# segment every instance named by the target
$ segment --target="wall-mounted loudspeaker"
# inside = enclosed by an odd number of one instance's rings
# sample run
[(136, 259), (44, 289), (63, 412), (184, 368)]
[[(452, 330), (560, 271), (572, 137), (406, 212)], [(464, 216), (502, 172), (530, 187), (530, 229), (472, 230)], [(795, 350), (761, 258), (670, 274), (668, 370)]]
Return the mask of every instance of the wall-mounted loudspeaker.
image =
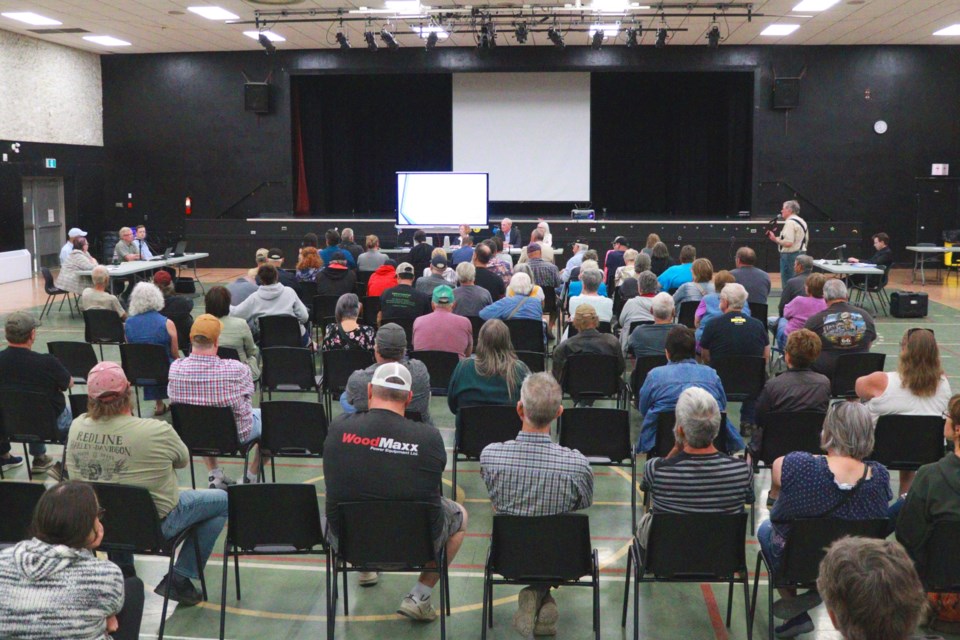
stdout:
[(800, 78), (778, 78), (774, 80), (773, 93), (773, 109), (790, 109), (798, 107), (800, 102)]
[(265, 114), (270, 112), (270, 85), (265, 82), (261, 83), (257, 82), (247, 82), (244, 86), (244, 105), (245, 111), (261, 114)]

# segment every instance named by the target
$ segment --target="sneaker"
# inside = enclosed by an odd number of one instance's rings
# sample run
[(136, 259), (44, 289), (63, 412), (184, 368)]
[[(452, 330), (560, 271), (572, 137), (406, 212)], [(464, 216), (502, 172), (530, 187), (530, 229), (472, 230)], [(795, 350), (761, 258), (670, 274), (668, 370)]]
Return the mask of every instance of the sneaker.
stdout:
[(236, 481), (225, 475), (216, 476), (212, 475), (208, 475), (209, 489), (220, 489), (225, 491), (228, 486), (236, 485)]
[(21, 466), (23, 463), (23, 458), (11, 455), (4, 458), (0, 458), (0, 469), (5, 471)]
[(539, 596), (538, 591), (532, 587), (525, 587), (518, 595), (518, 608), (513, 617), (513, 627), (522, 636), (527, 637), (531, 635), (535, 626)]
[(816, 590), (811, 590), (791, 598), (781, 598), (775, 602), (772, 610), (775, 617), (784, 620), (791, 620), (808, 611), (815, 608), (821, 604), (822, 600), (819, 594)]
[(775, 632), (776, 638), (791, 638), (806, 633), (811, 633), (814, 629), (814, 624), (808, 613), (803, 613), (774, 628)]
[[(243, 484), (255, 484), (260, 482), (259, 477), (252, 479), (246, 474), (244, 474), (243, 480)], [(233, 481), (226, 483), (229, 484)], [(228, 481), (229, 479), (224, 478)]]
[(361, 587), (371, 587), (377, 584), (381, 573), (374, 571), (369, 572), (358, 572), (358, 582)]
[(541, 602), (533, 632), (534, 636), (555, 636), (557, 631), (557, 623), (559, 615), (558, 609), (555, 601), (551, 594), (547, 592)]
[(45, 455), (34, 456), (31, 467), (31, 474), (38, 474), (46, 472), (49, 469), (55, 465), (54, 461), (50, 456), (43, 454)]
[(402, 601), (396, 612), (412, 620), (427, 622), (435, 621), (438, 616), (437, 612), (432, 606), (429, 598), (425, 600), (420, 601), (412, 594), (408, 594)]
[(52, 479), (58, 482), (69, 479), (69, 475), (67, 471), (62, 468), (61, 462), (57, 461), (51, 468), (47, 470), (47, 476)]
[[(169, 599), (175, 601), (184, 607), (194, 606), (202, 601), (202, 594), (196, 588), (190, 579), (174, 574), (174, 581), (170, 589)], [(158, 595), (164, 598), (168, 576), (165, 576), (153, 591)]]

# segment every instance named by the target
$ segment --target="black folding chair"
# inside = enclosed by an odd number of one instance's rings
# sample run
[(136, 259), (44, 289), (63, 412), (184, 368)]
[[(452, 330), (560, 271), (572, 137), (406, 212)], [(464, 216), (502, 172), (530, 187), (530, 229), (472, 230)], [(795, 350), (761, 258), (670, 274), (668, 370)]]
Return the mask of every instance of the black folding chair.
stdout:
[[(229, 557), (233, 556), (237, 600), (241, 599), (239, 555), (324, 555), (328, 565), (330, 560), (329, 548), (322, 532), (319, 508), (315, 486), (300, 484), (253, 484), (228, 486), (228, 526), (224, 544), (220, 615), (220, 639), (225, 637), (226, 606)], [(329, 603), (330, 573), (328, 568), (325, 572), (326, 597)], [(333, 638), (332, 622), (328, 621), (328, 637)]]
[[(529, 585), (545, 587), (571, 586), (591, 587), (593, 594), (593, 629), (596, 640), (600, 640), (600, 592), (598, 551), (591, 548), (589, 517), (585, 514), (562, 514), (550, 516), (532, 517), (504, 515), (494, 515), (490, 546), (484, 572), (483, 607), (481, 639), (485, 640), (487, 628), (493, 626), (493, 587), (498, 584)], [(588, 575), (590, 580), (581, 580)]]
[(542, 308), (543, 314), (552, 319), (554, 315), (557, 316), (558, 332), (562, 322), (562, 315), (559, 311), (556, 289), (553, 287), (543, 287), (542, 289), (544, 293), (543, 306)]
[[(97, 494), (99, 503), (105, 511), (104, 537), (98, 550), (110, 553), (123, 553), (169, 557), (169, 563), (158, 637), (162, 640), (163, 636), (177, 548), (188, 538), (192, 538), (198, 567), (202, 564), (195, 526), (188, 527), (172, 539), (165, 539), (161, 529), (161, 522), (149, 491), (145, 488), (127, 485), (94, 482), (92, 485)], [(199, 575), (203, 600), (208, 600), (204, 573), (201, 569)]]
[(577, 353), (569, 356), (565, 362), (560, 381), (563, 392), (577, 402), (614, 397), (617, 402), (617, 408), (627, 408), (627, 389), (618, 370), (619, 360), (616, 355)]
[(815, 589), (820, 562), (833, 542), (845, 536), (858, 536), (880, 539), (886, 538), (889, 532), (889, 519), (845, 520), (834, 518), (800, 518), (792, 521), (789, 537), (784, 548), (779, 570), (774, 574), (770, 560), (766, 558), (761, 547), (757, 556), (748, 629), (752, 629), (756, 610), (756, 603), (762, 566), (766, 568), (768, 577), (768, 638), (774, 638), (773, 594), (775, 589), (806, 588)]
[(376, 362), (373, 353), (365, 350), (357, 349), (340, 349), (322, 352), (323, 368), (323, 375), (321, 381), (321, 388), (325, 404), (327, 415), (332, 415), (333, 397), (338, 397), (345, 391), (349, 377), (355, 371), (365, 369)]
[(565, 409), (558, 421), (558, 437), (559, 445), (580, 451), (588, 460), (591, 465), (629, 467), (631, 474), (631, 495), (632, 531), (636, 531), (637, 521), (637, 510), (636, 499), (637, 493), (636, 458), (631, 440), (629, 414), (627, 410), (604, 408), (583, 407)]
[(458, 462), (469, 461), (478, 461), (483, 448), (492, 443), (513, 440), (522, 427), (522, 422), (516, 412), (516, 405), (479, 405), (460, 408), (457, 412), (455, 441), (452, 458), (452, 499), (456, 500)]
[(831, 395), (836, 398), (856, 398), (855, 383), (858, 378), (884, 369), (886, 355), (882, 353), (856, 353), (852, 354), (842, 354), (837, 358), (831, 380)]
[(412, 344), (413, 338), (413, 325), (416, 318), (383, 318), (380, 326), (390, 323), (396, 324), (404, 329), (407, 341), (407, 350), (412, 352), (413, 348)]
[(434, 395), (446, 396), (451, 378), (460, 360), (458, 354), (450, 352), (423, 350), (421, 351), (413, 351), (408, 354), (410, 358), (422, 361), (429, 371), (431, 391)]
[(632, 335), (635, 329), (641, 326), (645, 326), (654, 325), (655, 323), (654, 321), (642, 320), (635, 320), (630, 322), (628, 335)]
[(634, 405), (635, 407), (639, 407), (639, 401), (640, 391), (647, 376), (653, 369), (667, 364), (667, 360), (665, 355), (658, 355), (654, 356), (642, 356), (637, 358), (635, 366), (630, 377), (630, 387)]
[(239, 458), (244, 460), (244, 473), (246, 473), (250, 450), (260, 442), (256, 438), (245, 444), (240, 442), (232, 409), (228, 407), (218, 407), (173, 403), (171, 407), (173, 428), (190, 451), (190, 468), (192, 487), (196, 489), (195, 474), (193, 456)]
[(336, 612), (336, 600), (339, 596), (338, 573), (343, 573), (344, 615), (348, 615), (347, 573), (352, 572), (397, 572), (426, 571), (439, 573), (440, 617), (441, 640), (446, 638), (446, 619), (450, 614), (449, 580), (445, 545), (435, 550), (431, 525), (439, 505), (421, 502), (384, 501), (342, 503), (338, 505), (339, 526), (336, 545), (332, 550), (333, 575), (328, 593), (333, 597), (328, 602), (328, 628), (332, 633)]
[(272, 482), (276, 483), (275, 466), (275, 457), (322, 458), (324, 443), (328, 429), (328, 420), (322, 404), (312, 402), (294, 401), (261, 402), (262, 429), (260, 443), (262, 466), (265, 456), (270, 458)]
[(315, 281), (301, 281), (297, 284), (299, 285), (298, 295), (301, 301), (308, 310), (312, 309), (313, 301), (317, 294), (317, 286)]
[[(889, 298), (885, 288), (889, 278), (889, 269), (881, 264), (876, 266), (883, 271), (883, 275), (867, 275), (853, 276), (848, 279), (849, 288), (852, 292), (851, 299), (852, 304), (863, 307), (863, 301), (865, 297), (870, 303), (874, 313), (880, 315), (887, 315), (887, 309), (889, 305)], [(947, 277), (949, 279), (949, 266)]]
[(322, 401), (320, 380), (316, 373), (314, 358), (309, 349), (288, 347), (271, 347), (260, 351), (263, 363), (260, 383), (260, 402), (264, 401), (264, 391), (271, 400), (273, 392), (317, 392), (318, 401)]
[(71, 410), (71, 414), (74, 418), (74, 419), (87, 412), (88, 408), (88, 394), (72, 394), (67, 397)]
[[(12, 443), (17, 442), (23, 444), (24, 458), (29, 464), (28, 444), (65, 444), (58, 429), (58, 413), (52, 403), (51, 394), (29, 391), (1, 390), (0, 395), (0, 440), (5, 439)], [(65, 464), (66, 456), (65, 445), (61, 457), (61, 468)], [(0, 467), (0, 480), (4, 477)]]
[(734, 583), (742, 582), (748, 639), (752, 640), (752, 626), (750, 618), (749, 576), (745, 556), (746, 534), (746, 513), (728, 514), (713, 513), (679, 514), (659, 513), (653, 516), (646, 548), (642, 548), (636, 537), (632, 543), (627, 562), (622, 618), (622, 627), (626, 625), (632, 568), (636, 568), (634, 576), (634, 623), (633, 638), (639, 639), (639, 592), (641, 582), (655, 582), (729, 583), (726, 622), (728, 629), (731, 623)]
[(510, 319), (504, 321), (510, 331), (511, 341), (515, 350), (529, 351), (545, 353), (545, 347), (543, 323), (541, 320), (527, 319)]
[(4, 514), (0, 521), (0, 549), (28, 538), (28, 531), (36, 505), (46, 489), (43, 484), (28, 482), (11, 482), (3, 484), (0, 493), (0, 511)]
[[(675, 411), (666, 411), (658, 413), (654, 446), (647, 456), (666, 457), (675, 445), (674, 429), (676, 421)], [(726, 423), (727, 417), (726, 412), (721, 412), (720, 428), (718, 434), (714, 440), (713, 444), (716, 449), (724, 454), (729, 452), (726, 439)]]
[(91, 309), (83, 311), (85, 331), (85, 341), (99, 346), (101, 360), (103, 360), (103, 344), (119, 345), (125, 342), (124, 324), (119, 315), (114, 310), (100, 309)]
[[(486, 321), (478, 316), (467, 316), (471, 323), (474, 346), (478, 343), (479, 339), (479, 334), (480, 330), (485, 322)], [(408, 336), (412, 335), (412, 333), (408, 333)]]
[(942, 593), (960, 593), (960, 559), (955, 552), (956, 541), (960, 535), (960, 519), (956, 520), (940, 521), (935, 523), (932, 535), (926, 544), (924, 550), (927, 561), (920, 563), (918, 569), (925, 592)]
[(258, 317), (259, 335), (259, 342), (261, 349), (280, 346), (293, 347), (301, 347), (303, 343), (301, 335), (301, 325), (297, 317), (284, 315)]
[(67, 302), (71, 318), (73, 320), (73, 303), (70, 297), (71, 295), (69, 291), (63, 290), (55, 286), (52, 274), (49, 268), (45, 267), (41, 267), (42, 275), (44, 279), (44, 290), (47, 295), (47, 299), (44, 304), (38, 320), (42, 321), (44, 315), (49, 313), (58, 296), (63, 296), (58, 311), (62, 311), (63, 302)]
[(768, 303), (748, 302), (748, 305), (751, 317), (760, 321), (765, 326), (767, 325), (768, 309)]
[(685, 301), (681, 303), (677, 313), (677, 322), (682, 325), (692, 329), (695, 328), (695, 314), (700, 302), (701, 301)]
[(766, 379), (766, 360), (761, 356), (727, 356), (723, 357), (711, 357), (710, 364), (716, 371), (722, 382), (724, 391), (728, 401), (744, 401), (750, 398), (757, 398), (765, 385)]
[(311, 320), (316, 332), (316, 342), (319, 343), (322, 337), (321, 333), (329, 323), (335, 322), (335, 309), (340, 296), (330, 295), (317, 295), (313, 297), (311, 311)]
[(543, 353), (528, 351), (515, 351), (516, 355), (519, 360), (525, 363), (531, 372), (534, 373), (544, 372), (546, 368), (545, 358)]
[(379, 296), (365, 296), (360, 299), (362, 306), (362, 323), (370, 326), (377, 327), (377, 317), (380, 311), (380, 300)]
[(869, 458), (886, 466), (889, 470), (914, 471), (923, 465), (939, 461), (944, 456), (943, 416), (905, 415), (884, 415), (879, 417), (875, 430), (875, 442), (873, 451)]
[(239, 352), (236, 348), (231, 347), (227, 347), (219, 346), (218, 349), (217, 354), (220, 359), (229, 359), (243, 362), (240, 357)]
[(60, 341), (47, 342), (48, 352), (56, 358), (69, 372), (75, 384), (86, 384), (86, 379), (91, 369), (99, 363), (92, 345), (86, 342)]
[(120, 345), (121, 363), (128, 380), (134, 386), (138, 417), (142, 415), (140, 405), (139, 388), (147, 386), (167, 386), (170, 362), (170, 352), (166, 347), (155, 344), (126, 343)]

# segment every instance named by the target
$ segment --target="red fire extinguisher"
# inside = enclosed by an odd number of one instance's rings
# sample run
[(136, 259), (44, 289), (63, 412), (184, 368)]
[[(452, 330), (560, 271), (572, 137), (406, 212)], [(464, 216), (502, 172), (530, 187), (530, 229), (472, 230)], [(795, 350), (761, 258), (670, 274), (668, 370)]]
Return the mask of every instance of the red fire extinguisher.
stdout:
[(185, 214), (187, 215), (191, 215), (192, 211), (192, 206), (191, 199), (188, 195), (185, 200)]

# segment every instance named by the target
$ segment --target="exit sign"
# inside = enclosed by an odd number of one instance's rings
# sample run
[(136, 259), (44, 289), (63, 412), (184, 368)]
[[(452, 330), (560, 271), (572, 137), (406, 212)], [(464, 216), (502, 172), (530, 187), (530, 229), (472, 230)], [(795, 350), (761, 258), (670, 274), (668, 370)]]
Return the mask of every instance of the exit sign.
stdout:
[(57, 162), (55, 158), (46, 158), (45, 161), (45, 167), (48, 169), (55, 169), (57, 165)]

